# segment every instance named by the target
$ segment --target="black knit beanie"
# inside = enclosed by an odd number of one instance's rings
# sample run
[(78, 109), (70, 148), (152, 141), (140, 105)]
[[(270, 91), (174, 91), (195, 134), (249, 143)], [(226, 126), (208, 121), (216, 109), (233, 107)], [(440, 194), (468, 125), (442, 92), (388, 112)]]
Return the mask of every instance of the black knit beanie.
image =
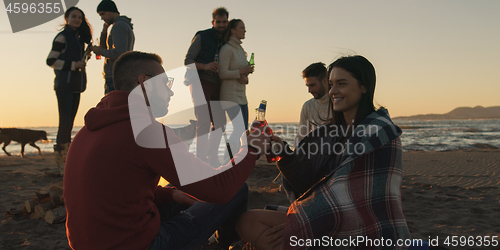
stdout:
[(118, 11), (115, 3), (111, 0), (102, 0), (100, 4), (97, 7), (97, 12), (102, 11), (115, 12), (119, 14), (119, 11)]

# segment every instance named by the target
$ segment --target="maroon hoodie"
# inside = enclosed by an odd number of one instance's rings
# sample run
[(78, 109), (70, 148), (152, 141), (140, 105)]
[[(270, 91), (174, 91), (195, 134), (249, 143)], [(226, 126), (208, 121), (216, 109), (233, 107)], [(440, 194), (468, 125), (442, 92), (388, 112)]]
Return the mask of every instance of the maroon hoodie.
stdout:
[[(170, 149), (150, 149), (141, 147), (136, 144), (129, 115), (128, 102), (129, 91), (111, 91), (96, 107), (89, 110), (85, 117), (85, 125), (76, 135), (70, 147), (65, 165), (64, 186), (64, 196), (67, 212), (66, 228), (70, 246), (75, 249), (148, 249), (152, 240), (156, 237), (160, 224), (160, 218), (155, 204), (172, 201), (171, 189), (157, 186), (161, 175), (177, 188), (200, 200), (212, 203), (226, 204), (240, 189), (250, 174), (258, 158), (257, 154), (245, 154), (241, 151), (234, 157), (242, 160), (234, 168), (229, 165), (220, 167), (221, 174), (184, 186), (180, 185)], [(201, 170), (212, 167), (188, 152), (187, 146), (179, 153), (176, 149), (176, 154)], [(165, 127), (165, 141), (179, 140), (170, 128)]]

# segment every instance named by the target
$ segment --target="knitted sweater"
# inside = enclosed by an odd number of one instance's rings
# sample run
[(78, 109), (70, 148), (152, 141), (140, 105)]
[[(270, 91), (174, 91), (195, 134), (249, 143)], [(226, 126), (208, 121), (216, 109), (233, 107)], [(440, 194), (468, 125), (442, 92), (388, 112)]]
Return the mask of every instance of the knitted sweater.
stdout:
[(238, 80), (240, 77), (239, 70), (248, 65), (246, 57), (246, 53), (241, 46), (241, 42), (232, 36), (227, 43), (221, 48), (219, 62), (219, 75), (222, 81), (220, 96), (220, 100), (225, 101), (231, 101), (241, 105), (247, 104), (246, 89), (246, 84), (239, 83)]
[(323, 124), (331, 119), (332, 115), (331, 108), (333, 108), (329, 106), (329, 96), (326, 92), (322, 97), (318, 99), (312, 98), (305, 102), (301, 110), (299, 125), (295, 139), (295, 146), (297, 146), (302, 139), (310, 132), (316, 129), (319, 125)]

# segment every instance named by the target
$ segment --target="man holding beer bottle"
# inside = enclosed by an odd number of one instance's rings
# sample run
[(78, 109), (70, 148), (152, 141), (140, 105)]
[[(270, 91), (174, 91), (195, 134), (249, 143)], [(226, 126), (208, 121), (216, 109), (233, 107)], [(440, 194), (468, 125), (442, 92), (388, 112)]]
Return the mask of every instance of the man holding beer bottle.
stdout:
[[(221, 7), (214, 10), (212, 17), (212, 28), (196, 32), (185, 58), (185, 66), (195, 65), (200, 81), (201, 86), (191, 77), (187, 73), (185, 85), (189, 85), (191, 92), (195, 108), (195, 114), (197, 119), (196, 132), (197, 143), (196, 148), (196, 156), (215, 167), (220, 166), (218, 155), (218, 147), (222, 137), (222, 133), (226, 121), (225, 114), (219, 102), (220, 98), (220, 79), (218, 73), (219, 64), (218, 63), (219, 51), (223, 44), (222, 37), (227, 28), (228, 22), (228, 12), (225, 8)], [(210, 134), (211, 126), (213, 131)]]
[[(96, 58), (101, 55), (105, 57), (104, 70), (103, 75), (105, 79), (105, 94), (107, 94), (111, 91), (116, 89), (113, 84), (112, 71), (114, 61), (122, 54), (133, 49), (135, 38), (133, 30), (133, 24), (131, 23), (131, 19), (126, 16), (121, 16), (115, 4), (112, 0), (104, 0), (97, 6), (97, 11), (104, 23), (100, 38), (100, 43), (92, 47), (92, 51), (97, 55)], [(109, 36), (108, 35), (108, 27), (113, 24)]]

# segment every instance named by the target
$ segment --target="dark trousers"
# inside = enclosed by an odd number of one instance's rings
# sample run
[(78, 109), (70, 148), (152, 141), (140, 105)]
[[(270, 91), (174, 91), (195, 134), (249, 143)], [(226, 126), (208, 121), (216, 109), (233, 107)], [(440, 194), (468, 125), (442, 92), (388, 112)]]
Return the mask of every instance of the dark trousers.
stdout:
[[(240, 145), (240, 138), (242, 135), (244, 131), (248, 129), (248, 106), (249, 105), (245, 104), (243, 105), (239, 105), (226, 109), (226, 111), (233, 124), (233, 130), (231, 135), (228, 140), (231, 144), (234, 149), (239, 149)], [(240, 113), (243, 118), (243, 126), (241, 126), (235, 125), (234, 121)]]
[(157, 236), (150, 245), (150, 250), (169, 249), (175, 250), (182, 249), (199, 249), (210, 237), (218, 229), (218, 241), (226, 250), (232, 242), (237, 239), (238, 236), (235, 230), (235, 224), (240, 215), (247, 210), (248, 198), (248, 187), (245, 183), (237, 194), (226, 204), (221, 205), (202, 202), (198, 201), (195, 204), (188, 208), (176, 203), (170, 202), (157, 207), (158, 208), (162, 222)]
[(80, 98), (80, 93), (74, 93), (69, 91), (61, 90), (55, 90), (58, 103), (59, 119), (59, 124), (57, 136), (56, 140), (56, 144), (60, 145), (71, 142), (71, 133), (73, 126), (75, 117), (79, 106)]
[(115, 90), (114, 84), (113, 83), (113, 79), (111, 78), (105, 78), (105, 94), (107, 94), (112, 91)]
[(191, 92), (195, 109), (195, 114), (197, 119), (196, 130), (196, 136), (197, 140), (196, 147), (196, 156), (206, 162), (210, 159), (218, 159), (218, 150), (226, 122), (225, 113), (220, 103), (220, 84), (202, 80), (200, 80), (201, 86), (194, 83), (190, 85)]

